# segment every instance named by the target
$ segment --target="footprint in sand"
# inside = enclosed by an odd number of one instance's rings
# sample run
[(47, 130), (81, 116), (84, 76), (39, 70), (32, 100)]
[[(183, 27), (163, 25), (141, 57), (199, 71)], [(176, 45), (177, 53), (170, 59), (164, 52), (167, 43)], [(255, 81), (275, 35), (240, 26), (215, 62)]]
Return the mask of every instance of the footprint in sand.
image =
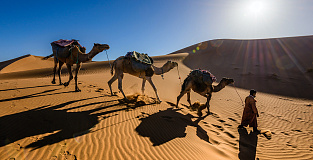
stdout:
[(224, 131), (224, 128), (222, 126), (213, 124), (212, 125), (222, 131)]
[(232, 138), (234, 138), (236, 137), (232, 134), (228, 132), (224, 132), (225, 134)]
[(237, 116), (239, 117), (241, 116), (237, 113), (233, 113)]
[(91, 88), (93, 88), (98, 86), (93, 85), (89, 85), (86, 87)]
[(57, 156), (53, 156), (49, 159), (52, 160), (57, 160)]
[(225, 123), (224, 125), (227, 126), (231, 127), (233, 125)]
[(238, 121), (232, 118), (227, 118), (230, 120), (234, 122), (236, 122)]
[(95, 89), (95, 92), (103, 92), (105, 90), (102, 88), (99, 88)]
[(220, 135), (220, 133), (214, 130), (208, 130), (210, 131), (216, 134), (216, 135)]
[(289, 134), (285, 132), (280, 132), (285, 135), (289, 135)]
[(300, 130), (291, 130), (297, 132), (303, 132)]

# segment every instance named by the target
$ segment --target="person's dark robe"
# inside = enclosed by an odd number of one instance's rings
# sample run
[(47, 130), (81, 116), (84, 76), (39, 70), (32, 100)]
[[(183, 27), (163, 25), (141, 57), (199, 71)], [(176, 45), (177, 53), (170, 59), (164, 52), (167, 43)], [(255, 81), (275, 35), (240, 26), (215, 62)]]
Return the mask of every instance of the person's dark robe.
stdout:
[(259, 126), (257, 124), (258, 111), (256, 107), (256, 101), (253, 96), (249, 95), (251, 96), (246, 97), (245, 102), (245, 107), (243, 113), (241, 124), (242, 126), (246, 126), (249, 125), (249, 127), (255, 127)]

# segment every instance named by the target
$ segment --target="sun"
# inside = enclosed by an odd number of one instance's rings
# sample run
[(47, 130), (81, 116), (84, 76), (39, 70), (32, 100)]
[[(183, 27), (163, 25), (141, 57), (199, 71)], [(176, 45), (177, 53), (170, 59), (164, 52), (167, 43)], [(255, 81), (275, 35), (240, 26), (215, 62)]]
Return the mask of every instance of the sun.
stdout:
[(264, 3), (261, 1), (253, 1), (249, 3), (247, 7), (248, 13), (249, 14), (251, 14), (253, 16), (259, 16), (263, 14), (264, 12)]

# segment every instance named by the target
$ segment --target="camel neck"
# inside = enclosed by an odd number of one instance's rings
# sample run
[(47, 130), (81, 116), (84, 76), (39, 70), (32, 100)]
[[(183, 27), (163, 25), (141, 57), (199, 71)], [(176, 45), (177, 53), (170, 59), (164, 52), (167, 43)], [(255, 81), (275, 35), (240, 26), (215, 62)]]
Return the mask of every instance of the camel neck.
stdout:
[(223, 89), (226, 85), (225, 84), (220, 82), (217, 86), (213, 86), (213, 92), (218, 92)]
[(161, 67), (160, 68), (153, 65), (152, 65), (154, 69), (156, 75), (161, 75), (169, 71), (170, 69), (171, 68), (167, 67), (164, 65)]

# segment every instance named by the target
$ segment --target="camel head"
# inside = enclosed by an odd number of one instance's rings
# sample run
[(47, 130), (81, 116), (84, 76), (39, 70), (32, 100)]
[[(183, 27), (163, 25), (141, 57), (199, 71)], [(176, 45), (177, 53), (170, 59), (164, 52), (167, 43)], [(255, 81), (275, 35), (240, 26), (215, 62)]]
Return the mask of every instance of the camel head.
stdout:
[(178, 63), (176, 62), (168, 61), (163, 65), (165, 66), (169, 66), (170, 69), (174, 69), (173, 68), (178, 66)]
[(235, 83), (234, 82), (234, 80), (230, 78), (226, 78), (224, 76), (220, 82), (222, 85), (222, 83), (226, 85), (224, 86), (231, 84)]
[(97, 52), (103, 52), (101, 51), (106, 50), (110, 48), (109, 45), (105, 44), (94, 43), (94, 45), (92, 49), (93, 50)]

